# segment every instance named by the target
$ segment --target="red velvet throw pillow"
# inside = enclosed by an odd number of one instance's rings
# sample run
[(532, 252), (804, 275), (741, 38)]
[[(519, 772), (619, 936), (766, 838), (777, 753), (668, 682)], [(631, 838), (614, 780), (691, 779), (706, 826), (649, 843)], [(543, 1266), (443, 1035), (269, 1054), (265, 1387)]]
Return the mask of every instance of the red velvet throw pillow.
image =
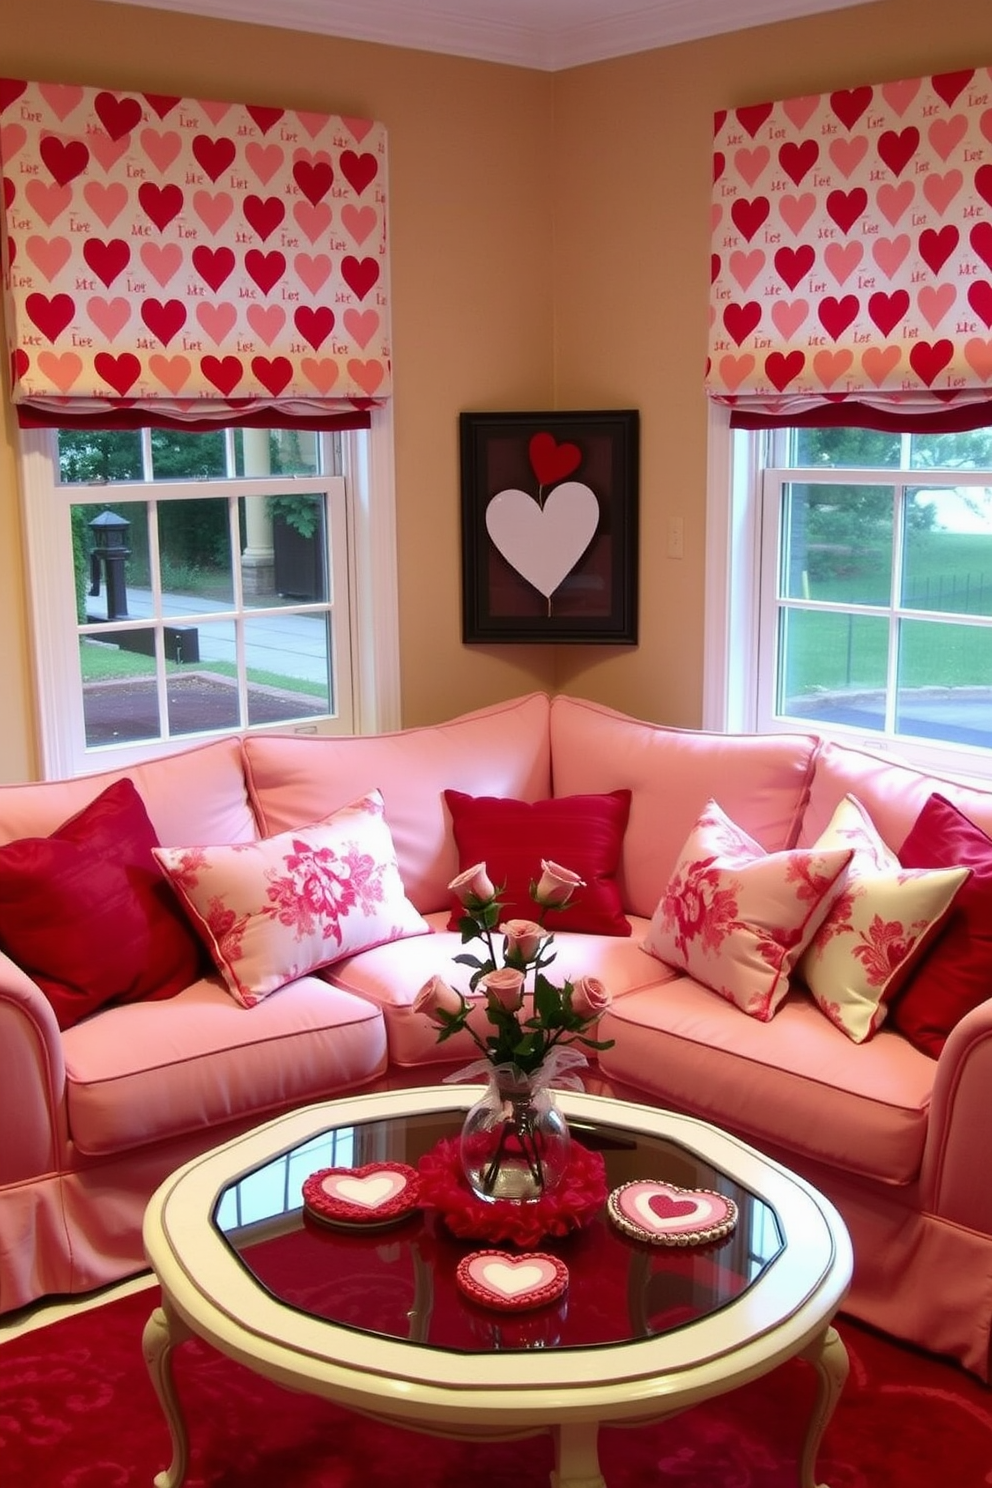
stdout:
[(971, 867), (971, 875), (956, 896), (946, 927), (890, 1009), (889, 1020), (915, 1047), (937, 1059), (952, 1028), (968, 1012), (992, 995), (992, 839), (943, 796), (933, 793), (925, 804), (897, 856), (904, 868)]
[(171, 997), (205, 973), (204, 951), (151, 852), (159, 844), (141, 797), (130, 778), (117, 781), (47, 838), (23, 838), (0, 848), (0, 948), (36, 982), (51, 1003), (61, 1029), (65, 1030), (109, 1001), (128, 1002)]
[[(530, 884), (541, 877), (541, 860), (550, 860), (578, 874), (585, 881), (563, 910), (548, 910), (542, 922), (549, 931), (563, 930), (629, 936), (632, 929), (623, 912), (615, 877), (630, 809), (631, 791), (624, 789), (605, 794), (568, 796), (529, 803), (509, 798), (469, 796), (454, 790), (445, 790), (462, 872), (482, 861), (498, 891), (502, 886), (503, 918), (538, 919), (538, 909), (529, 895)], [(454, 895), (449, 929), (457, 929), (463, 910)]]

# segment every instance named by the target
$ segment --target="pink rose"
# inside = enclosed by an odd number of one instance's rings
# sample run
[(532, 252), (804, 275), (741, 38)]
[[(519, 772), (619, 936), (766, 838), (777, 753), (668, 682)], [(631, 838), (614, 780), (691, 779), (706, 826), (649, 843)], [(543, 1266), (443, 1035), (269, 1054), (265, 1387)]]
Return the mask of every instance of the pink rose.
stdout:
[(438, 1010), (453, 1015), (461, 1014), (465, 1005), (463, 998), (438, 975), (434, 975), (420, 990), (417, 994), (412, 1007), (413, 1013), (425, 1015), (432, 1021), (443, 1027), (443, 1020), (437, 1017)]
[(542, 860), (542, 874), (533, 893), (534, 900), (541, 906), (560, 908), (566, 904), (576, 888), (585, 886), (585, 882), (575, 873), (549, 860)]
[(524, 973), (514, 968), (502, 968), (489, 973), (481, 979), (478, 985), (486, 994), (490, 996), (507, 1012), (514, 1012), (520, 1008), (523, 1002), (524, 988)]
[(604, 985), (599, 979), (589, 976), (581, 976), (575, 982), (572, 989), (571, 1006), (573, 1012), (586, 1019), (593, 1020), (598, 1019), (611, 1003), (611, 995)]
[(499, 930), (506, 938), (506, 953), (517, 957), (524, 961), (529, 962), (535, 958), (543, 941), (546, 937), (546, 933), (540, 925), (533, 921), (521, 919), (512, 919), (500, 925)]
[(469, 907), (470, 899), (487, 903), (496, 897), (496, 891), (487, 873), (485, 862), (479, 862), (463, 872), (450, 882), (448, 886), (449, 890), (455, 894), (464, 906)]

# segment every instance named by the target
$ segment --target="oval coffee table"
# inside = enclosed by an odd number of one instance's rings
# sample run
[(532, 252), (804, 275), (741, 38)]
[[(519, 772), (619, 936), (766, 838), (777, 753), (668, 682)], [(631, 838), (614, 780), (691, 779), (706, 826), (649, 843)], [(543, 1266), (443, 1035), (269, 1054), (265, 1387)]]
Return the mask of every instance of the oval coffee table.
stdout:
[(815, 1453), (847, 1376), (847, 1351), (830, 1323), (850, 1284), (852, 1255), (847, 1231), (833, 1206), (802, 1179), (706, 1123), (639, 1105), (584, 1094), (558, 1093), (575, 1138), (604, 1154), (610, 1186), (643, 1178), (720, 1191), (739, 1205), (733, 1233), (709, 1246), (677, 1248), (649, 1245), (621, 1234), (602, 1212), (583, 1230), (539, 1246), (565, 1260), (571, 1280), (562, 1301), (528, 1312), (504, 1314), (469, 1301), (453, 1283), (458, 1258), (490, 1242), (455, 1239), (434, 1213), (419, 1211), (387, 1230), (343, 1230), (318, 1223), (302, 1210), (301, 1181), (317, 1169), (385, 1161), (415, 1163), (443, 1137), (454, 1136), (480, 1088), (439, 1086), (351, 1097), (312, 1106), (269, 1122), (187, 1163), (160, 1187), (148, 1205), (144, 1227), (145, 1251), (161, 1285), (161, 1300), (146, 1324), (143, 1351), (172, 1434), (173, 1463), (155, 1478), (156, 1488), (181, 1488), (188, 1466), (188, 1439), (170, 1364), (173, 1348), (195, 1335), (267, 1378), (394, 1424), (442, 1436), (496, 1440), (550, 1432), (556, 1455), (551, 1488), (607, 1488), (598, 1464), (597, 1428), (658, 1421), (766, 1374), (793, 1356), (807, 1360), (817, 1374), (817, 1390), (799, 1462), (798, 1488), (815, 1488)]

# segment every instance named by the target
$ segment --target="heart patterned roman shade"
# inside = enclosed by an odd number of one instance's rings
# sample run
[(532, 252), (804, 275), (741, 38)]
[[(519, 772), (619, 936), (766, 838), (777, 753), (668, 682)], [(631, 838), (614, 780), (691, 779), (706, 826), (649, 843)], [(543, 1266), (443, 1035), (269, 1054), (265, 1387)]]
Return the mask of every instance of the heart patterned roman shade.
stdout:
[(992, 423), (992, 68), (984, 67), (733, 109), (717, 116), (712, 210), (711, 307), (707, 389), (711, 397), (731, 406), (733, 423), (746, 427), (788, 424), (866, 423), (879, 428), (960, 429)]
[(390, 393), (391, 363), (386, 234), (386, 143), (383, 125), (364, 120), (283, 109), (6, 79), (0, 81), (0, 140), (4, 193), (3, 272), (12, 393), (22, 423), (109, 425), (176, 422), (187, 428), (236, 423), (327, 428), (367, 426), (371, 407)]

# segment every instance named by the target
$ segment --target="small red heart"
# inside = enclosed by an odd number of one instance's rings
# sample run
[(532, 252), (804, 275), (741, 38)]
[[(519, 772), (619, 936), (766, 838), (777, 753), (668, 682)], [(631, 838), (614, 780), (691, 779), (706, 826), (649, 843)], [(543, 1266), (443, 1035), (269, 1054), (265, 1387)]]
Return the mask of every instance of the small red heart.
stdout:
[(294, 312), (294, 323), (299, 332), (314, 350), (319, 350), (324, 341), (331, 335), (335, 322), (335, 316), (328, 306), (321, 305), (315, 309), (308, 306), (301, 306)]
[(650, 1209), (662, 1219), (672, 1219), (686, 1217), (695, 1213), (697, 1205), (694, 1200), (673, 1199), (669, 1194), (660, 1192), (651, 1196), (648, 1202)]
[(119, 98), (113, 93), (104, 90), (97, 95), (94, 105), (95, 111), (111, 139), (115, 141), (122, 139), (135, 129), (142, 119), (142, 109), (136, 98), (128, 97)]
[(564, 479), (579, 467), (582, 458), (580, 448), (573, 443), (563, 442), (559, 444), (550, 432), (541, 432), (532, 436), (529, 445), (530, 463), (540, 485), (548, 485)]
[(284, 255), (278, 250), (272, 250), (265, 254), (254, 248), (248, 250), (245, 256), (245, 270), (264, 294), (268, 294), (286, 271), (286, 261)]
[(179, 300), (171, 299), (163, 303), (156, 299), (150, 298), (143, 301), (141, 305), (141, 316), (144, 323), (152, 333), (166, 346), (183, 327), (187, 318), (186, 306)]
[(355, 193), (360, 195), (375, 177), (378, 171), (378, 162), (375, 155), (367, 152), (360, 155), (353, 151), (345, 150), (340, 157), (340, 165), (343, 174)]
[(285, 110), (279, 107), (252, 105), (246, 105), (247, 111), (264, 136), (283, 116)]
[(234, 161), (236, 154), (236, 148), (234, 141), (224, 136), (214, 139), (206, 135), (196, 135), (192, 143), (192, 152), (198, 163), (212, 181), (216, 182), (219, 177)]
[(100, 378), (111, 386), (120, 397), (126, 397), (130, 389), (141, 373), (141, 364), (138, 358), (130, 353), (122, 353), (119, 357), (109, 353), (99, 352), (94, 359), (95, 370)]
[(341, 261), (341, 273), (347, 285), (360, 300), (364, 299), (379, 279), (380, 271), (378, 262), (373, 257), (366, 257), (360, 260), (352, 255), (346, 255)]
[(257, 356), (252, 359), (251, 367), (256, 378), (273, 397), (278, 397), (292, 379), (293, 371), (292, 363), (286, 357), (277, 357), (271, 360), (263, 356)]
[(255, 195), (250, 195), (245, 198), (242, 208), (246, 220), (263, 242), (279, 227), (285, 217), (285, 206), (281, 199), (273, 196), (263, 199)]

